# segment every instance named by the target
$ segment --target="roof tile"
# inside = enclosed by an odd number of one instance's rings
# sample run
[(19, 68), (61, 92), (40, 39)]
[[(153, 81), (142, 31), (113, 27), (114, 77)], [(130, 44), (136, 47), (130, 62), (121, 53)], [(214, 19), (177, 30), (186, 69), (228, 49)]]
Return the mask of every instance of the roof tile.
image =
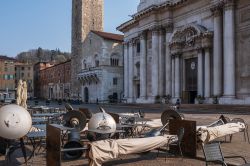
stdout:
[(101, 37), (103, 37), (105, 39), (115, 40), (120, 41), (122, 42), (124, 38), (124, 35), (122, 35), (110, 33), (98, 31), (91, 30), (93, 31), (90, 31), (100, 36)]

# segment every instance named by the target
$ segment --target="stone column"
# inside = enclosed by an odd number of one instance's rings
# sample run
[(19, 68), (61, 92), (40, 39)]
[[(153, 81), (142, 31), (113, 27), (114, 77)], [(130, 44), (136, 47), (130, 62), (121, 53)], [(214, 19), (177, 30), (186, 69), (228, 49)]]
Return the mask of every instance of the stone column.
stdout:
[(159, 95), (158, 83), (159, 81), (159, 36), (157, 28), (156, 30), (155, 28), (152, 32), (152, 97), (154, 97), (158, 95)]
[(133, 68), (134, 70), (133, 60), (134, 62), (133, 57), (133, 41), (130, 41), (129, 44), (129, 52), (128, 56), (129, 55), (128, 59), (129, 67), (128, 72), (129, 70), (128, 74), (129, 74), (128, 79), (129, 81), (128, 80), (129, 94), (129, 102), (133, 102), (133, 78), (134, 74), (133, 70), (134, 72)]
[(198, 95), (204, 96), (203, 89), (203, 60), (202, 51), (200, 48), (198, 51), (198, 84), (197, 82), (198, 88), (198, 92), (197, 96)]
[(147, 95), (146, 93), (147, 91), (147, 83), (146, 85), (147, 79), (146, 69), (147, 53), (147, 49), (146, 44), (147, 46), (146, 37), (146, 33), (142, 33), (140, 37), (140, 98), (145, 99)]
[(214, 14), (214, 26), (213, 45), (213, 95), (217, 96), (221, 96), (222, 94), (222, 55), (223, 43), (222, 39), (223, 33), (222, 29), (223, 27), (222, 10), (220, 5), (216, 5), (212, 10)]
[(235, 29), (234, 10), (234, 1), (232, 0), (227, 0), (227, 3), (225, 4), (224, 11), (224, 66), (223, 64), (224, 70), (224, 94), (222, 94), (226, 97), (235, 97)]
[(125, 42), (124, 45), (124, 97), (127, 98), (128, 98), (129, 94), (128, 96), (128, 79), (129, 81), (128, 76), (128, 67), (129, 69), (128, 64), (129, 66), (128, 61), (128, 43)]
[(159, 88), (159, 95), (162, 96), (166, 93), (164, 93), (165, 89), (165, 84), (164, 86), (165, 82), (165, 58), (164, 51), (165, 53), (164, 46), (164, 42), (165, 34), (163, 30), (160, 30), (159, 33), (159, 86), (158, 84)]
[(180, 88), (180, 55), (175, 55), (175, 98), (180, 98), (181, 94), (180, 91), (181, 93)]
[(204, 82), (205, 86), (205, 90), (204, 97), (208, 97), (206, 98), (210, 97), (210, 85), (211, 87), (210, 82), (211, 82), (210, 79), (210, 50), (209, 48), (205, 48), (205, 80)]
[(173, 81), (172, 77), (172, 73), (171, 68), (172, 68), (171, 64), (173, 64), (172, 62), (170, 50), (169, 43), (172, 33), (172, 28), (168, 27), (166, 29), (165, 41), (166, 39), (165, 44), (166, 42), (165, 47), (165, 83), (166, 81), (165, 86), (165, 93), (166, 95), (170, 95), (173, 96), (171, 89), (173, 89), (172, 84), (171, 82)]
[(175, 95), (175, 56), (172, 56), (171, 61), (171, 65), (172, 63), (171, 68), (171, 95), (174, 99)]

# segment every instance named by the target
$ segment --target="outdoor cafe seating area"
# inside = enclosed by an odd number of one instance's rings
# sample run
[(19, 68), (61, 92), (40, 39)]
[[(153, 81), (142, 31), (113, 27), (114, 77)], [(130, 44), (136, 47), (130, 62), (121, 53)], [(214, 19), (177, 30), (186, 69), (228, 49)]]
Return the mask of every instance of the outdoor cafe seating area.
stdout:
[[(195, 121), (189, 120), (175, 110), (167, 109), (161, 113), (161, 119), (156, 119), (148, 118), (146, 114), (142, 111), (134, 112), (129, 111), (122, 113), (109, 112), (109, 110), (101, 108), (94, 113), (85, 108), (74, 109), (70, 104), (66, 104), (64, 108), (51, 107), (47, 105), (41, 106), (36, 105), (27, 109), (32, 118), (32, 126), (29, 132), (20, 140), (20, 144), (24, 144), (26, 150), (22, 151), (25, 163), (32, 162), (35, 158), (41, 154), (46, 154), (46, 163), (60, 164), (70, 160), (88, 160), (90, 165), (101, 165), (106, 162), (112, 160), (119, 160), (121, 156), (136, 153), (142, 153), (157, 149), (158, 153), (163, 153), (166, 161), (169, 153), (182, 157), (197, 158), (197, 148), (202, 147), (206, 161), (208, 157), (205, 152), (207, 145), (220, 141), (222, 143), (234, 141), (234, 133), (241, 133), (245, 142), (249, 143), (248, 126), (246, 122), (241, 118), (230, 118), (223, 115), (217, 120), (206, 125), (201, 126), (197, 126)], [(116, 127), (113, 133), (99, 133), (91, 130), (90, 121), (98, 112), (107, 114), (113, 119)], [(6, 153), (6, 164), (10, 161), (12, 151)], [(103, 130), (103, 126), (98, 126)], [(96, 119), (102, 122), (102, 119)], [(100, 122), (95, 121), (97, 125)]]

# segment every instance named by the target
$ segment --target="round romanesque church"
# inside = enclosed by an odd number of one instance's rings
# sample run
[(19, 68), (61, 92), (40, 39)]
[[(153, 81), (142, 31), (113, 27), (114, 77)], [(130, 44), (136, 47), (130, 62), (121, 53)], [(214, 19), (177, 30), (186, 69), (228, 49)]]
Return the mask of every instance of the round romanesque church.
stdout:
[(133, 103), (153, 103), (163, 99), (170, 98), (174, 103), (178, 98), (183, 103), (196, 103), (202, 100), (203, 103), (238, 104), (250, 104), (250, 16), (250, 0), (141, 0), (137, 10), (130, 20), (120, 25), (117, 29), (124, 33), (124, 95), (128, 102)]

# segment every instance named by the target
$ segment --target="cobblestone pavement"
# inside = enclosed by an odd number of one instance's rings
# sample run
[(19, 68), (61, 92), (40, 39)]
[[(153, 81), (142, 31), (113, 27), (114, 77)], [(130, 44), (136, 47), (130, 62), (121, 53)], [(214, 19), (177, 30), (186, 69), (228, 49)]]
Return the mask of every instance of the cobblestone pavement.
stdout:
[[(138, 154), (122, 156), (118, 159), (111, 161), (105, 163), (104, 166), (118, 165), (119, 166), (161, 166), (165, 165), (176, 166), (201, 166), (205, 165), (204, 161), (198, 159), (180, 158), (171, 158), (167, 157), (166, 163), (165, 160), (165, 154), (161, 152), (158, 158), (156, 150), (151, 152), (146, 154)], [(245, 111), (237, 113), (231, 111), (227, 112), (226, 110), (212, 110), (206, 109), (206, 111), (197, 111), (200, 109), (193, 109), (191, 108), (186, 110), (179, 110), (185, 115), (185, 119), (189, 120), (193, 120), (197, 121), (197, 125), (204, 125), (209, 124), (214, 121), (218, 119), (221, 113), (225, 113), (227, 117), (232, 118), (238, 117), (243, 118), (250, 125), (250, 114)], [(245, 157), (250, 163), (250, 144), (244, 141), (244, 137), (243, 133), (238, 133), (233, 135), (233, 139), (231, 143), (222, 143), (222, 151), (225, 156), (230, 155), (241, 155)], [(136, 111), (143, 108), (142, 106), (120, 106), (122, 107), (117, 106), (105, 106), (105, 108), (112, 112), (126, 112), (131, 110)], [(29, 159), (28, 165), (37, 166), (46, 166), (45, 152), (43, 152), (38, 154), (30, 160)], [(159, 118), (161, 114), (161, 106), (148, 107), (142, 110), (146, 112), (146, 118)], [(24, 165), (20, 150), (17, 150), (12, 156), (10, 166), (20, 165)], [(87, 165), (87, 158), (82, 158), (75, 161), (63, 161), (62, 165), (69, 166), (78, 166)], [(93, 111), (97, 110), (97, 105), (82, 105), (74, 107), (87, 107)], [(231, 163), (236, 164), (243, 163), (235, 160), (225, 160)], [(4, 165), (4, 156), (0, 156), (0, 165)], [(198, 150), (198, 157), (203, 157), (203, 154), (201, 150)], [(219, 139), (224, 141), (224, 138)]]

